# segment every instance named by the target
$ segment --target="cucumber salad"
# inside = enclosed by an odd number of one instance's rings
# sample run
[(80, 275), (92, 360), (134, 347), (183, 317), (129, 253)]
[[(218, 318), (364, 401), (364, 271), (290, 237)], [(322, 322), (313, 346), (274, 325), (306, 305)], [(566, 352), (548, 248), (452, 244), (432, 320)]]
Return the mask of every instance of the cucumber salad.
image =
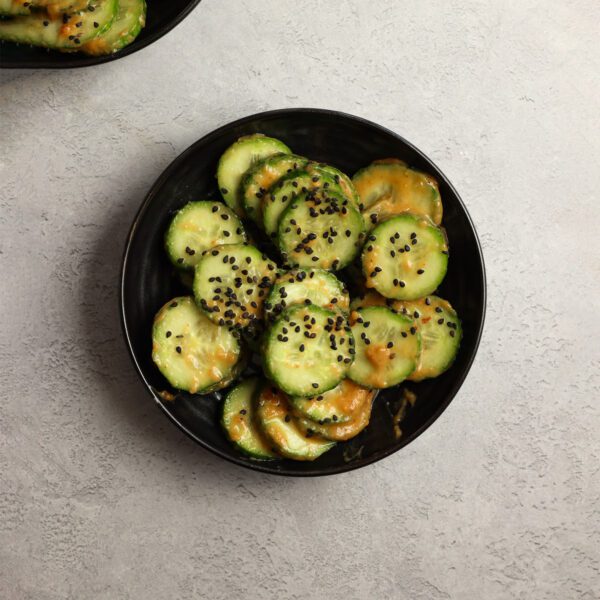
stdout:
[(198, 395), (225, 389), (220, 422), (226, 436), (242, 453), (259, 460), (314, 460), (340, 442), (353, 438), (368, 426), (377, 391), (409, 380), (415, 382), (436, 377), (452, 366), (462, 337), (461, 322), (449, 302), (433, 294), (446, 275), (449, 257), (440, 194), (435, 179), (396, 159), (377, 160), (350, 178), (334, 167), (294, 154), (282, 141), (256, 133), (239, 139), (220, 156), (216, 176), (222, 200), (199, 200), (188, 203), (175, 214), (165, 234), (165, 251), (189, 293), (168, 301), (155, 316), (152, 333), (152, 359), (171, 387)]
[(146, 17), (146, 0), (0, 0), (0, 40), (26, 44), (67, 52), (77, 51), (90, 55), (105, 55), (117, 52), (134, 41), (144, 26)]

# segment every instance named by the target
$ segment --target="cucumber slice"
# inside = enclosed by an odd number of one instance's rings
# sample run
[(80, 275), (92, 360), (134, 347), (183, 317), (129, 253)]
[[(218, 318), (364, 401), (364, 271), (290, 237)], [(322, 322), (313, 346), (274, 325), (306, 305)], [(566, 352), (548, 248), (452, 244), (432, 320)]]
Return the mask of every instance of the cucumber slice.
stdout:
[(344, 379), (334, 388), (323, 394), (310, 398), (290, 397), (290, 401), (301, 416), (320, 423), (345, 423), (353, 419), (358, 410), (368, 399), (372, 398), (372, 391), (358, 385), (349, 379)]
[(245, 328), (262, 318), (264, 301), (276, 276), (276, 265), (256, 248), (245, 244), (231, 244), (233, 245), (218, 246), (205, 252), (196, 267), (193, 288), (196, 301), (214, 323), (230, 327)]
[(332, 177), (336, 185), (339, 186), (342, 195), (351, 200), (356, 208), (362, 211), (360, 197), (351, 179), (341, 171), (330, 165), (319, 163), (317, 169), (327, 174)]
[(352, 331), (355, 339), (356, 349), (355, 360), (348, 373), (348, 377), (360, 385), (371, 388), (387, 388), (398, 384), (408, 377), (416, 368), (421, 350), (420, 335), (412, 319), (405, 315), (399, 314), (388, 308), (375, 306), (359, 309), (351, 313)]
[(355, 437), (368, 426), (372, 410), (372, 401), (376, 392), (371, 390), (367, 392), (364, 400), (352, 414), (352, 418), (345, 422), (340, 423), (332, 422), (322, 423), (308, 419), (297, 412), (294, 413), (295, 420), (301, 431), (307, 434), (319, 434), (322, 438), (334, 441), (345, 441)]
[(266, 318), (272, 320), (287, 307), (310, 300), (313, 304), (332, 310), (337, 309), (347, 313), (349, 308), (349, 295), (343, 284), (332, 273), (319, 269), (295, 269), (280, 275), (274, 284), (265, 303), (265, 310)]
[(277, 154), (260, 161), (245, 174), (241, 181), (242, 193), (242, 201), (246, 214), (258, 224), (262, 226), (262, 204), (272, 186), (285, 175), (307, 166), (308, 160), (302, 157), (291, 154)]
[(0, 15), (5, 16), (9, 16), (28, 15), (31, 11), (29, 3), (25, 0), (0, 0)]
[(230, 374), (218, 382), (207, 388), (202, 391), (203, 395), (212, 393), (229, 387), (238, 379), (239, 379), (248, 364), (248, 352), (242, 344), (242, 349), (239, 360), (234, 366)]
[(260, 390), (264, 383), (258, 377), (253, 377), (242, 382), (229, 392), (223, 404), (221, 423), (228, 438), (243, 452), (255, 458), (262, 459), (270, 459), (278, 457), (271, 449), (270, 445), (255, 422), (255, 401)]
[(143, 0), (119, 0), (119, 8), (115, 19), (109, 30), (83, 45), (81, 49), (85, 54), (97, 56), (111, 54), (120, 50), (134, 41), (145, 25), (146, 17), (146, 2)]
[(406, 212), (421, 216), (429, 217), (437, 226), (442, 222), (443, 209), (438, 187), (436, 180), (431, 176), (409, 168), (403, 162), (392, 159), (386, 159), (372, 164), (356, 173), (353, 182), (364, 207), (363, 214), (366, 224), (370, 228), (392, 216)]
[(394, 217), (376, 227), (368, 237), (362, 255), (362, 265), (367, 288), (373, 288), (385, 297), (402, 300), (413, 300), (432, 293), (442, 281), (447, 271), (448, 259), (448, 249), (445, 233), (428, 219), (406, 213)]
[(262, 430), (267, 438), (272, 442), (278, 453), (285, 457), (297, 460), (303, 460), (307, 461), (314, 460), (333, 447), (335, 443), (309, 433), (301, 431), (292, 416), (292, 408), (288, 402), (286, 397), (282, 392), (271, 386), (265, 386), (259, 396), (256, 416)]
[(395, 309), (414, 318), (415, 325), (420, 333), (422, 342), (422, 350), (416, 370), (407, 378), (413, 381), (420, 381), (424, 379), (436, 377), (450, 368), (458, 352), (462, 337), (462, 328), (460, 320), (449, 302), (436, 296), (430, 296), (416, 301), (395, 302)]
[(264, 347), (264, 366), (267, 376), (277, 384), (283, 391), (292, 396), (311, 397), (325, 392), (335, 387), (345, 375), (353, 359), (354, 341), (348, 324), (342, 314), (311, 304), (289, 308), (279, 317), (267, 332)]
[(209, 201), (198, 201), (188, 203), (176, 213), (167, 231), (165, 238), (165, 247), (171, 262), (177, 267), (183, 269), (193, 269), (202, 257), (203, 252), (216, 246), (242, 243), (246, 241), (246, 236), (242, 223), (234, 212), (221, 202)]
[(331, 175), (312, 169), (310, 171), (305, 169), (292, 172), (280, 179), (263, 199), (262, 212), (263, 226), (267, 234), (271, 237), (276, 237), (281, 216), (285, 210), (294, 199), (305, 196), (306, 192), (328, 189), (341, 193), (341, 190)]
[(360, 308), (372, 306), (386, 306), (392, 308), (397, 301), (385, 298), (378, 293), (370, 290), (363, 294), (352, 299), (350, 307), (352, 311), (358, 310)]
[(156, 315), (153, 326), (152, 342), (152, 359), (163, 375), (173, 387), (193, 393), (203, 393), (230, 376), (241, 357), (241, 350), (238, 340), (227, 328), (217, 326), (198, 309), (191, 297), (178, 297), (165, 304)]
[(31, 1), (25, 0), (0, 0), (0, 15), (12, 16), (25, 15), (29, 15), (32, 8), (39, 9), (46, 9), (51, 18), (63, 12), (71, 12), (85, 9), (89, 0), (35, 0)]
[(314, 267), (325, 269), (338, 270), (349, 264), (358, 253), (364, 236), (364, 224), (361, 214), (344, 196), (324, 190), (322, 194), (298, 199), (292, 202), (284, 212), (280, 220), (278, 231), (278, 244), (283, 256), (289, 264), (305, 268)]
[(291, 154), (291, 150), (281, 141), (259, 134), (255, 134), (240, 138), (226, 150), (219, 160), (217, 171), (218, 186), (227, 205), (239, 215), (244, 217), (244, 210), (242, 202), (242, 195), (241, 182), (244, 175), (254, 164), (267, 157), (280, 153)]
[(85, 10), (89, 4), (89, 0), (33, 0), (29, 1), (21, 0), (16, 0), (22, 4), (27, 4), (30, 8), (46, 10), (51, 17), (64, 12), (71, 12)]
[(0, 40), (10, 41), (55, 49), (78, 49), (87, 42), (100, 35), (110, 27), (117, 12), (118, 0), (90, 0), (85, 9), (66, 14), (61, 18), (52, 19), (43, 14), (33, 14), (8, 20), (0, 20)]

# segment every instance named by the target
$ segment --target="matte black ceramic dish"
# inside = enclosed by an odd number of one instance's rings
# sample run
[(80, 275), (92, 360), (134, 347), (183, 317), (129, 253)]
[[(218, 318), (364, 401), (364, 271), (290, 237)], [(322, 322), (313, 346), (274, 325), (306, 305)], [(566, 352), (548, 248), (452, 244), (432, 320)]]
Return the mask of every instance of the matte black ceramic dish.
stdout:
[(177, 25), (198, 5), (201, 0), (147, 0), (147, 18), (145, 27), (133, 43), (117, 53), (106, 56), (88, 56), (77, 53), (63, 53), (30, 46), (5, 42), (0, 42), (0, 68), (46, 68), (50, 69), (84, 67), (103, 63), (118, 59), (131, 54), (151, 44), (167, 33)]
[[(188, 435), (204, 447), (233, 462), (258, 471), (297, 476), (322, 475), (344, 472), (367, 465), (391, 454), (411, 442), (436, 420), (452, 400), (466, 377), (475, 355), (483, 327), (486, 295), (483, 257), (473, 224), (456, 191), (436, 166), (416, 148), (397, 135), (375, 124), (347, 114), (317, 109), (291, 109), (268, 112), (247, 117), (220, 128), (195, 143), (174, 161), (153, 186), (137, 214), (127, 241), (122, 267), (121, 296), (124, 334), (136, 367), (152, 396), (168, 417)], [(451, 369), (436, 379), (417, 384), (407, 383), (406, 387), (416, 393), (417, 401), (402, 423), (403, 436), (397, 440), (394, 435), (391, 416), (398, 407), (402, 393), (402, 386), (382, 391), (376, 399), (370, 426), (353, 440), (339, 445), (313, 462), (276, 461), (261, 462), (242, 456), (226, 439), (218, 423), (221, 394), (199, 397), (171, 390), (151, 361), (151, 327), (154, 315), (165, 302), (176, 295), (188, 293), (175, 278), (163, 247), (164, 232), (174, 211), (191, 200), (220, 198), (215, 179), (217, 162), (223, 151), (240, 136), (260, 132), (281, 139), (297, 153), (331, 164), (350, 174), (377, 158), (396, 157), (437, 177), (444, 206), (444, 225), (448, 234), (450, 246), (449, 270), (439, 293), (455, 307), (463, 322), (464, 338), (455, 363)], [(158, 393), (165, 390), (175, 394), (175, 400), (163, 400)]]

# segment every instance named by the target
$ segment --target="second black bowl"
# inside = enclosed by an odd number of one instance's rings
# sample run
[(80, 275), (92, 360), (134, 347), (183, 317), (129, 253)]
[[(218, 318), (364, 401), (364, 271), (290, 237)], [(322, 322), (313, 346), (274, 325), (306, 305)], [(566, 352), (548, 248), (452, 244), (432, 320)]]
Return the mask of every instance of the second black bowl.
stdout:
[[(442, 172), (421, 152), (401, 137), (373, 123), (342, 113), (316, 109), (288, 109), (253, 115), (220, 128), (198, 141), (175, 160), (155, 183), (139, 210), (128, 238), (122, 268), (122, 322), (127, 343), (137, 369), (149, 391), (166, 415), (189, 436), (206, 448), (226, 459), (249, 468), (270, 473), (305, 476), (339, 473), (367, 465), (398, 450), (413, 440), (435, 421), (452, 400), (466, 377), (475, 356), (483, 327), (485, 308), (485, 279), (483, 258), (473, 224), (459, 196)], [(455, 307), (462, 321), (464, 337), (455, 363), (447, 372), (435, 379), (416, 384), (408, 383), (382, 391), (375, 400), (371, 423), (357, 438), (337, 446), (314, 462), (304, 463), (287, 460), (260, 462), (240, 454), (226, 439), (219, 425), (220, 393), (200, 397), (177, 392), (169, 387), (151, 360), (151, 329), (154, 315), (163, 304), (176, 295), (189, 294), (174, 276), (163, 246), (164, 233), (174, 212), (189, 201), (220, 198), (215, 177), (217, 161), (224, 150), (239, 137), (259, 132), (281, 139), (296, 153), (333, 165), (350, 175), (373, 160), (388, 157), (397, 157), (437, 178), (444, 206), (443, 225), (446, 229), (450, 247), (449, 270), (438, 292)], [(399, 408), (403, 386), (416, 393), (417, 401), (402, 423), (402, 435), (397, 439), (391, 417)], [(170, 400), (162, 391), (176, 396)]]
[(171, 0), (167, 2), (158, 0), (147, 0), (147, 18), (145, 27), (133, 43), (116, 53), (105, 56), (87, 56), (81, 53), (62, 53), (31, 46), (6, 42), (0, 42), (0, 68), (49, 68), (53, 69), (82, 67), (95, 65), (118, 59), (131, 54), (149, 45), (167, 33), (178, 24), (199, 4), (201, 0)]

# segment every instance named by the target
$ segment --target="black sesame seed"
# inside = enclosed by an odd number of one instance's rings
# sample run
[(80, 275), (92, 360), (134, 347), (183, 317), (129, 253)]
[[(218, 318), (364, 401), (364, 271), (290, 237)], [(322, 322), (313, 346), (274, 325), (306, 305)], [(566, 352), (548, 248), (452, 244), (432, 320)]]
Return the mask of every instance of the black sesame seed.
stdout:
[(179, 346), (176, 347), (176, 352), (180, 354), (181, 354), (182, 350), (183, 349)]

